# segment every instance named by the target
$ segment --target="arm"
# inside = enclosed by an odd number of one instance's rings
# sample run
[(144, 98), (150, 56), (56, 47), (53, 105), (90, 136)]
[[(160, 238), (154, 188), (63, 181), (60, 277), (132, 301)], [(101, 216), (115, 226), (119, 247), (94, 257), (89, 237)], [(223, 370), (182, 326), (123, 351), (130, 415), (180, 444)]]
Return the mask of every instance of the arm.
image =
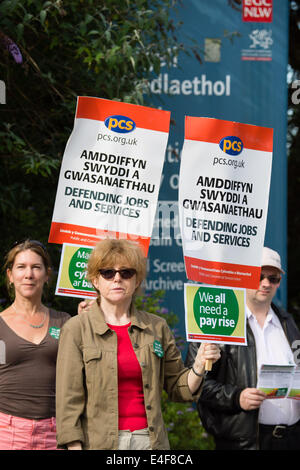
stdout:
[[(221, 358), (213, 366), (212, 371), (208, 372), (208, 373), (202, 387), (201, 392), (200, 402), (217, 410), (230, 413), (238, 412), (242, 410), (240, 403), (240, 396), (243, 389), (235, 385), (236, 380), (231, 380), (230, 384), (228, 380), (228, 361), (230, 361), (231, 371), (234, 367), (233, 360), (228, 351), (228, 349), (225, 345), (221, 347)], [(197, 355), (198, 349), (201, 345), (198, 343), (190, 343), (185, 363), (186, 366), (191, 367)]]
[(194, 362), (192, 363), (192, 367), (189, 373), (188, 378), (188, 385), (191, 392), (193, 394), (198, 390), (203, 379), (205, 372), (205, 365), (207, 360), (212, 361), (213, 365), (220, 357), (220, 351), (219, 347), (214, 344), (202, 343), (196, 354)]
[(59, 343), (59, 347), (57, 361), (56, 390), (56, 408), (57, 430), (57, 441), (59, 446), (67, 446), (74, 447), (76, 441), (84, 442), (84, 437), (81, 425), (81, 417), (85, 406), (84, 367), (82, 355), (79, 345), (79, 338), (76, 338), (74, 332), (74, 323), (70, 329), (71, 319), (62, 329)]
[(200, 386), (203, 379), (206, 359), (210, 359), (214, 362), (220, 357), (219, 348), (215, 345), (206, 343), (197, 351), (194, 362), (193, 360), (194, 371), (184, 367), (180, 352), (176, 346), (174, 338), (168, 326), (165, 324), (164, 337), (164, 348), (165, 352), (164, 365), (164, 388), (167, 392), (171, 400), (176, 401), (192, 401), (198, 397), (194, 395), (199, 392)]

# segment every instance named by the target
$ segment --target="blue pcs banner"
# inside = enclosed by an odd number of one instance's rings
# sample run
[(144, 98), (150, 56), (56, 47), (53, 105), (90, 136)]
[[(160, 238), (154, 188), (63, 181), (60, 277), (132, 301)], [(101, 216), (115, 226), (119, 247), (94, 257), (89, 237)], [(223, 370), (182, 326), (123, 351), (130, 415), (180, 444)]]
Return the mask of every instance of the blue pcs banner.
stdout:
[[(266, 230), (265, 245), (281, 253), (283, 266), (287, 268), (287, 158), (286, 153), (287, 97), (288, 30), (289, 0), (230, 0), (184, 0), (178, 11), (178, 19), (183, 21), (183, 26), (178, 32), (178, 42), (194, 48), (194, 54), (181, 53), (171, 68), (163, 67), (159, 76), (153, 77), (150, 84), (152, 102), (171, 112), (171, 128), (166, 154), (155, 224), (150, 247), (148, 264), (149, 270), (145, 291), (166, 290), (165, 306), (178, 315), (180, 321), (179, 328), (184, 336), (184, 284), (187, 280), (185, 272), (181, 243), (178, 212), (178, 188), (181, 150), (184, 138), (184, 116), (208, 117), (274, 128), (274, 147), (269, 206)], [(286, 279), (281, 284), (276, 300), (279, 305), (286, 305)]]

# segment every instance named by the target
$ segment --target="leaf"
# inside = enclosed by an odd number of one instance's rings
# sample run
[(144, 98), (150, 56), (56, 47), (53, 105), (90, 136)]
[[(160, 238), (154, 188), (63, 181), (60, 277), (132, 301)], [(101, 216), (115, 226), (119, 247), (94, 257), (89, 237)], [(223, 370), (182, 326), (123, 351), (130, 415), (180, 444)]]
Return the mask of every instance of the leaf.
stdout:
[(130, 56), (130, 61), (134, 70), (135, 70), (136, 66), (135, 61), (133, 56)]
[(45, 10), (41, 10), (40, 15), (40, 20), (42, 25), (44, 25), (46, 19), (47, 13), (47, 11)]

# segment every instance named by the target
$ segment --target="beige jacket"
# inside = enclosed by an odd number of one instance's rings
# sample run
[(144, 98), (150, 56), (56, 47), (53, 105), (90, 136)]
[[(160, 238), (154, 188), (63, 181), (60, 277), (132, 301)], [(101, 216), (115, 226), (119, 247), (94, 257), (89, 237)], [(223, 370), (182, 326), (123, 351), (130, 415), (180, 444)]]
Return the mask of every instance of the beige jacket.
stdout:
[[(56, 400), (57, 438), (59, 448), (73, 441), (81, 441), (84, 449), (118, 449), (118, 390), (117, 367), (117, 336), (107, 325), (98, 304), (94, 304), (88, 313), (84, 313), (72, 318), (63, 326), (60, 337), (57, 364)], [(190, 393), (187, 383), (188, 368), (184, 368), (180, 353), (175, 344), (174, 338), (165, 320), (155, 315), (132, 309), (129, 333), (134, 350), (141, 367), (145, 406), (152, 449), (169, 449), (168, 437), (163, 421), (161, 406), (161, 396), (164, 388), (172, 401), (194, 401), (199, 397)]]

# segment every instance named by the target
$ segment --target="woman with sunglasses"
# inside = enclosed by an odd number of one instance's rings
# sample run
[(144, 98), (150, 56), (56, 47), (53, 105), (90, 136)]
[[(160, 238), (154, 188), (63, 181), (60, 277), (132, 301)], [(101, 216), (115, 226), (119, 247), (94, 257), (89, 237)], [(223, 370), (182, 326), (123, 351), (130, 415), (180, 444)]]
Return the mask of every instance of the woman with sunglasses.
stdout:
[(101, 242), (94, 248), (88, 263), (88, 277), (99, 294), (97, 300), (85, 314), (74, 317), (63, 327), (60, 339), (57, 367), (57, 437), (59, 446), (75, 450), (118, 449), (122, 450), (169, 449), (168, 437), (163, 423), (161, 407), (161, 395), (163, 387), (173, 401), (191, 401), (197, 398), (204, 372), (205, 360), (216, 361), (220, 356), (218, 347), (211, 344), (202, 344), (191, 369), (185, 368), (183, 364), (173, 336), (166, 322), (158, 316), (136, 309), (133, 302), (134, 296), (146, 274), (146, 261), (138, 246), (127, 240), (107, 240)]
[(57, 450), (56, 435), (55, 408), (55, 385), (56, 361), (58, 346), (58, 339), (61, 327), (70, 317), (66, 312), (58, 312), (45, 306), (42, 302), (43, 289), (51, 274), (51, 263), (50, 258), (45, 248), (38, 240), (25, 240), (14, 245), (7, 255), (5, 265), (8, 289), (14, 300), (11, 305), (0, 313), (0, 450)]

